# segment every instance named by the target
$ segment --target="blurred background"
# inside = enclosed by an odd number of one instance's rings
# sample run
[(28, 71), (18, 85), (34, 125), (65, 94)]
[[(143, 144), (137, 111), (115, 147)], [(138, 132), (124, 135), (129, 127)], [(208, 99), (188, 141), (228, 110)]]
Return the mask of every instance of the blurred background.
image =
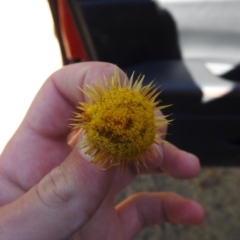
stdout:
[[(199, 156), (204, 169), (197, 179), (179, 181), (164, 175), (140, 176), (123, 192), (118, 197), (117, 202), (137, 191), (173, 191), (201, 202), (206, 210), (206, 221), (199, 227), (183, 226), (169, 223), (162, 226), (156, 226), (146, 229), (140, 233), (136, 240), (170, 239), (175, 240), (239, 240), (240, 232), (239, 222), (240, 218), (240, 168), (240, 112), (239, 108), (240, 88), (240, 75), (239, 71), (240, 55), (240, 0), (158, 0), (154, 1), (138, 0), (125, 1), (115, 0), (42, 0), (0, 0), (0, 107), (1, 111), (0, 126), (0, 153), (19, 125), (38, 90), (50, 74), (65, 64), (82, 60), (102, 60), (117, 63), (128, 73), (134, 71), (146, 74), (146, 82), (157, 78), (157, 83), (165, 89), (161, 95), (165, 103), (175, 103), (169, 110), (175, 120), (169, 129), (168, 139), (182, 148), (193, 152)], [(72, 53), (68, 34), (73, 32), (73, 28), (56, 30), (62, 10), (56, 3), (69, 3), (64, 5), (68, 10), (74, 22), (81, 45), (77, 51), (76, 44)], [(107, 24), (112, 22), (100, 15), (113, 6), (97, 4), (104, 2), (117, 4), (126, 3), (124, 7), (113, 8), (111, 14), (117, 18), (115, 28)], [(140, 12), (132, 11), (132, 6), (128, 7), (128, 2), (134, 2)], [(134, 34), (142, 36), (137, 43), (134, 39)], [(124, 57), (123, 49), (127, 49), (128, 58)], [(137, 50), (131, 54), (135, 47), (140, 47), (141, 51)], [(122, 26), (128, 33), (122, 35)], [(119, 28), (116, 34), (111, 30)], [(122, 14), (115, 14), (116, 8), (118, 13), (122, 10)], [(116, 40), (117, 33), (122, 36)], [(144, 51), (143, 46), (151, 48)], [(123, 54), (121, 59), (114, 58)], [(49, 2), (53, 3), (50, 10)], [(86, 25), (89, 29), (86, 33)], [(147, 34), (141, 34), (144, 30)], [(133, 30), (137, 32), (131, 35)], [(156, 48), (154, 44), (160, 44)], [(159, 57), (154, 55), (160, 53)]]
[(53, 21), (48, 2), (44, 0), (0, 0), (0, 107), (1, 111), (0, 124), (0, 152), (2, 151), (6, 143), (15, 131), (22, 120), (29, 106), (40, 87), (50, 74), (62, 66), (62, 60), (58, 42), (55, 36)]

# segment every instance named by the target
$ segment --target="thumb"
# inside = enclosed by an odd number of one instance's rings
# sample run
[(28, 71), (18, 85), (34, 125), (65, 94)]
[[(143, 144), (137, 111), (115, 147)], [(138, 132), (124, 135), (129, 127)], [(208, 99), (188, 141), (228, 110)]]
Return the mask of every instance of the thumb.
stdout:
[(14, 202), (0, 208), (1, 224), (4, 228), (0, 230), (0, 239), (7, 239), (65, 239), (75, 232), (88, 221), (89, 221), (104, 199), (110, 187), (116, 169), (114, 168), (101, 172), (97, 166), (88, 162), (82, 154), (79, 154), (78, 149), (75, 147), (68, 157), (62, 164), (55, 168), (49, 173), (36, 185), (20, 198)]

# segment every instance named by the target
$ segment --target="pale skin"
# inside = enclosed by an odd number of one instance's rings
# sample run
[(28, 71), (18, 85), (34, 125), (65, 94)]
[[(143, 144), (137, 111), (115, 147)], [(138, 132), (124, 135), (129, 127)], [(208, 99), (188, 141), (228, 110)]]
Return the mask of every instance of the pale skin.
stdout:
[[(66, 143), (70, 132), (69, 123), (77, 102), (87, 100), (77, 87), (86, 83), (90, 84), (95, 82), (96, 75), (101, 79), (103, 75), (109, 76), (113, 74), (115, 66), (107, 63), (91, 62), (71, 65), (63, 68), (50, 76), (38, 93), (21, 125), (7, 145), (0, 158), (0, 239), (23, 240), (27, 239), (44, 240), (62, 239), (101, 240), (129, 240), (134, 238), (143, 227), (170, 222), (195, 225), (200, 224), (204, 218), (203, 208), (197, 203), (171, 192), (141, 193), (135, 194), (118, 205), (114, 206), (114, 200), (117, 194), (130, 184), (137, 174), (134, 168), (130, 165), (123, 175), (115, 166), (105, 171), (99, 169), (96, 165), (89, 163), (86, 156), (75, 146), (71, 147)], [(166, 173), (175, 178), (182, 179), (194, 178), (200, 171), (199, 160), (193, 155), (181, 150), (169, 143), (164, 143), (162, 148), (163, 156), (153, 157), (152, 161), (147, 161), (148, 170), (142, 168), (140, 173)], [(120, 70), (121, 79), (125, 77), (124, 73)]]

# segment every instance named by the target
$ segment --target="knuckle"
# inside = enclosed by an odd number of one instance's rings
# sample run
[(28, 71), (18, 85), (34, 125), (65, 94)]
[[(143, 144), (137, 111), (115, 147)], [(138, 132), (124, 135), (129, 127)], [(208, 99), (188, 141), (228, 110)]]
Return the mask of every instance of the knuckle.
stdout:
[(48, 206), (57, 206), (61, 207), (63, 204), (67, 204), (69, 202), (74, 198), (72, 188), (71, 186), (69, 177), (67, 176), (65, 171), (60, 167), (56, 167), (58, 168), (53, 169), (50, 173), (46, 175), (42, 181), (37, 185), (37, 190), (39, 197), (44, 204)]

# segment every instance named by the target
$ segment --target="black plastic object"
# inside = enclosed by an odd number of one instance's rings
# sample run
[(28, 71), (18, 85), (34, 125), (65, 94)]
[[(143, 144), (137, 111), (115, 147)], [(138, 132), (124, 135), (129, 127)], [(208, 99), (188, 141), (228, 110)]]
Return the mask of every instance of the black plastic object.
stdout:
[[(186, 3), (169, 5), (167, 11), (157, 5), (153, 1), (141, 0), (108, 0), (68, 0), (67, 2), (78, 31), (90, 60), (97, 60), (115, 63), (130, 75), (135, 71), (135, 75), (142, 74), (146, 75), (145, 84), (155, 79), (156, 84), (162, 91), (160, 98), (164, 104), (174, 104), (163, 112), (170, 115), (169, 118), (175, 120), (169, 126), (167, 139), (179, 147), (199, 155), (202, 165), (220, 166), (240, 165), (240, 112), (239, 107), (240, 85), (238, 81), (238, 68), (221, 76), (215, 76), (206, 69), (205, 64), (207, 59), (218, 61), (217, 56), (225, 56), (229, 47), (233, 48), (231, 41), (235, 43), (234, 47), (238, 47), (235, 31), (229, 39), (228, 27), (222, 23), (215, 26), (211, 26), (212, 15), (216, 17), (213, 2), (195, 5)], [(223, 80), (234, 82), (231, 92), (208, 102), (202, 102), (203, 92), (201, 87), (224, 88)], [(195, 60), (182, 60), (179, 48), (177, 31), (175, 22), (169, 12), (174, 14), (179, 27), (184, 56), (194, 56)], [(199, 11), (202, 5), (205, 10), (209, 3), (211, 11)], [(204, 17), (205, 21), (201, 20), (203, 13), (207, 12), (208, 18)], [(193, 14), (198, 21), (196, 29)], [(220, 6), (226, 8), (231, 3), (227, 3)], [(225, 45), (224, 39), (232, 40)], [(221, 34), (215, 34), (216, 27)], [(232, 54), (228, 54), (228, 61), (233, 62), (229, 58)], [(209, 29), (212, 31), (203, 31), (204, 28)], [(216, 3), (218, 11), (220, 3)], [(224, 25), (224, 32), (220, 29)], [(224, 38), (218, 38), (224, 34)], [(222, 18), (221, 14), (216, 15)], [(220, 54), (220, 49), (224, 49)], [(236, 27), (232, 29), (237, 31)]]
[[(235, 87), (227, 94), (214, 100), (207, 102), (202, 102), (202, 92), (190, 72), (197, 71), (201, 78), (206, 78), (206, 82), (211, 85), (211, 81), (217, 77), (212, 75), (209, 71), (204, 71), (204, 64), (200, 61), (186, 64), (180, 60), (173, 60), (169, 61), (157, 61), (139, 64), (124, 69), (130, 77), (133, 70), (136, 75), (145, 74), (145, 83), (148, 84), (154, 79), (156, 85), (162, 92), (159, 97), (163, 104), (173, 104), (172, 106), (163, 110), (164, 114), (169, 115), (169, 119), (175, 120), (169, 126), (167, 139), (179, 147), (195, 154), (200, 158), (202, 165), (215, 166), (233, 166), (240, 165), (240, 111), (239, 107), (240, 84), (235, 84)], [(215, 87), (221, 87), (221, 81), (219, 81), (219, 86)]]
[(221, 75), (222, 78), (225, 79), (226, 79), (237, 82), (238, 83), (240, 83), (240, 65), (239, 63), (236, 67), (231, 70)]
[(150, 61), (162, 59), (180, 59), (181, 56), (178, 44), (176, 26), (174, 21), (171, 16), (166, 10), (160, 9), (158, 5), (152, 1), (147, 0), (143, 1), (94, 1), (68, 0), (68, 4), (80, 35), (91, 60), (98, 60), (115, 63), (121, 68), (146, 61)]

